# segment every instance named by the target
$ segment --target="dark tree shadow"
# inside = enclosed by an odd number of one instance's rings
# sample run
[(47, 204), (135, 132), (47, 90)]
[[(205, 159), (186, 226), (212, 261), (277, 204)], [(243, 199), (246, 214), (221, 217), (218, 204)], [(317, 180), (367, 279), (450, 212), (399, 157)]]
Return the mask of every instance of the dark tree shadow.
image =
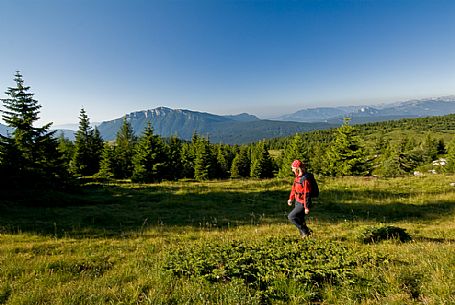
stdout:
[[(140, 233), (150, 226), (162, 228), (163, 232), (169, 228), (186, 227), (209, 229), (227, 229), (239, 226), (278, 223), (288, 223), (287, 215), (293, 207), (287, 206), (288, 191), (239, 192), (227, 190), (226, 192), (212, 191), (205, 185), (199, 189), (193, 187), (186, 192), (178, 191), (180, 186), (159, 185), (135, 188), (114, 186), (92, 185), (72, 194), (36, 192), (19, 196), (8, 195), (0, 200), (0, 232), (14, 233), (21, 232), (29, 232), (46, 235), (82, 237), (89, 236), (93, 237), (118, 236)], [(455, 213), (455, 201), (429, 201), (420, 205), (398, 203), (399, 196), (409, 196), (409, 194), (395, 194), (381, 191), (339, 190), (328, 192), (322, 192), (310, 214), (321, 221), (334, 222), (365, 220), (382, 222), (406, 220), (433, 220)], [(396, 202), (385, 204), (380, 203), (385, 198), (397, 198)]]

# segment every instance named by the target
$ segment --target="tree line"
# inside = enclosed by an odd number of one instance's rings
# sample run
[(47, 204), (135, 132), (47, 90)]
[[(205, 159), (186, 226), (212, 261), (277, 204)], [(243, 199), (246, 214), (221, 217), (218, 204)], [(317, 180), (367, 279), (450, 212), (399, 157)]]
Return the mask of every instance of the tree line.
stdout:
[[(286, 177), (291, 175), (290, 166), (293, 159), (302, 159), (312, 173), (331, 176), (366, 175), (395, 176), (408, 174), (417, 169), (430, 168), (433, 160), (443, 156), (447, 158), (448, 165), (440, 168), (444, 171), (455, 172), (455, 135), (446, 146), (443, 138), (437, 138), (428, 132), (421, 137), (402, 136), (396, 139), (389, 139), (386, 132), (394, 123), (388, 122), (351, 126), (348, 118), (340, 128), (296, 134), (290, 137), (261, 141), (245, 145), (213, 144), (210, 140), (195, 133), (190, 142), (173, 137), (165, 138), (155, 134), (150, 121), (141, 135), (137, 136), (126, 117), (114, 141), (107, 142), (103, 140), (97, 128), (91, 127), (89, 117), (83, 108), (79, 113), (79, 126), (74, 142), (50, 131), (51, 123), (38, 128), (33, 125), (39, 118), (40, 106), (24, 83), (22, 76), (18, 71), (15, 76), (16, 86), (6, 91), (7, 98), (3, 99), (2, 118), (12, 130), (11, 134), (0, 137), (0, 174), (3, 188), (26, 185), (36, 187), (48, 186), (55, 187), (65, 187), (75, 183), (75, 178), (89, 176), (101, 179), (130, 179), (134, 182), (152, 182), (164, 180), (189, 179), (202, 180), (252, 177), (257, 178)], [(453, 126), (455, 119), (455, 115), (443, 117), (444, 126)]]

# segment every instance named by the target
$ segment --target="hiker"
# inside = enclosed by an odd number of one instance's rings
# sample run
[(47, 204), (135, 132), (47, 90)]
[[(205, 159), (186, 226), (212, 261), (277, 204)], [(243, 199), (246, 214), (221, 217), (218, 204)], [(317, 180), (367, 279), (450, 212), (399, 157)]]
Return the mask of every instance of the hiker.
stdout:
[(295, 175), (295, 179), (289, 196), (288, 205), (291, 206), (295, 200), (295, 205), (293, 210), (289, 213), (288, 218), (298, 229), (302, 238), (304, 238), (310, 235), (310, 231), (306, 224), (305, 219), (305, 215), (309, 214), (310, 210), (309, 209), (311, 205), (311, 198), (310, 194), (311, 190), (311, 184), (309, 180), (305, 177), (306, 171), (305, 165), (299, 160), (294, 160), (292, 163), (291, 168)]

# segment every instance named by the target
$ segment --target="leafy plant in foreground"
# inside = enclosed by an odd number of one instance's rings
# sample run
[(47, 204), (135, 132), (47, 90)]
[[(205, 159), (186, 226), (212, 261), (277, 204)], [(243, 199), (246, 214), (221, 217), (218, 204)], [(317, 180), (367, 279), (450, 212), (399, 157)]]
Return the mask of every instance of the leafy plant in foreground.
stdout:
[(263, 241), (254, 241), (250, 243), (236, 241), (223, 245), (212, 243), (202, 247), (198, 246), (181, 248), (171, 252), (165, 264), (165, 269), (171, 272), (174, 276), (193, 278), (201, 278), (211, 282), (226, 282), (234, 280), (241, 280), (265, 299), (263, 300), (278, 299), (288, 300), (289, 295), (282, 291), (282, 287), (290, 284), (300, 286), (305, 290), (317, 291), (326, 283), (334, 284), (343, 281), (352, 279), (354, 274), (354, 268), (360, 264), (366, 257), (360, 258), (352, 250), (333, 242), (326, 242), (311, 240), (302, 241), (291, 238), (269, 238)]

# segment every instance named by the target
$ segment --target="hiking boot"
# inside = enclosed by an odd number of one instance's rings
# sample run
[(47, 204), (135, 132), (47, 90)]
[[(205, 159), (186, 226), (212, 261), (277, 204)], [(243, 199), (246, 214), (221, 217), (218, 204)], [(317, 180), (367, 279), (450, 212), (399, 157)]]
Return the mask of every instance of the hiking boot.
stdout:
[(307, 233), (301, 232), (301, 238), (304, 239), (310, 236), (310, 232), (305, 232)]

